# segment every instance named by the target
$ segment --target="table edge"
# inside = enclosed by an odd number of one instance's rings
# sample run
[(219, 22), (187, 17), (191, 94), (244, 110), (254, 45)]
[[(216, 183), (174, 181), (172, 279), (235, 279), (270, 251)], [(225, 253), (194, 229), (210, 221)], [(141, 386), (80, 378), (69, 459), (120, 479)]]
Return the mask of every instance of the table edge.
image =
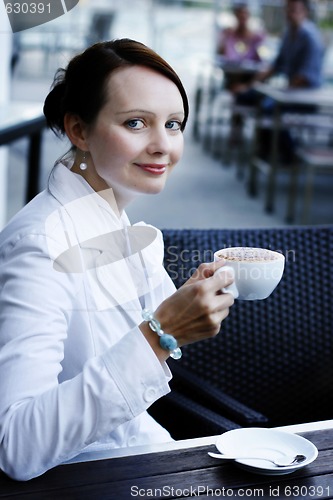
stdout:
[[(65, 464), (78, 463), (82, 462), (115, 458), (159, 452), (192, 448), (200, 446), (214, 445), (219, 435), (212, 436), (202, 437), (191, 439), (182, 440), (146, 445), (136, 446), (125, 448), (110, 449), (99, 451), (81, 453), (75, 457), (68, 461), (64, 462)], [(330, 420), (289, 425), (287, 426), (275, 427), (275, 429), (293, 433), (297, 433), (329, 429), (333, 428), (333, 419)]]

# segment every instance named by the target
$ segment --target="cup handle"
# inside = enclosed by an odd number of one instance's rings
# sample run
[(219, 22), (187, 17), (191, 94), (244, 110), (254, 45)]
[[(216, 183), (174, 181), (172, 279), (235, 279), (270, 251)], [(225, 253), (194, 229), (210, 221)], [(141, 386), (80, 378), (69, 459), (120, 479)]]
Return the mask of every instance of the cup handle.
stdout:
[[(237, 299), (239, 295), (238, 289), (237, 288), (235, 282), (232, 283), (232, 284), (226, 287), (222, 288), (222, 292), (225, 293), (230, 293), (233, 295), (234, 299)], [(227, 265), (222, 267), (217, 270), (218, 273), (223, 272), (225, 271), (229, 273), (234, 277), (235, 277), (235, 272), (233, 268)]]

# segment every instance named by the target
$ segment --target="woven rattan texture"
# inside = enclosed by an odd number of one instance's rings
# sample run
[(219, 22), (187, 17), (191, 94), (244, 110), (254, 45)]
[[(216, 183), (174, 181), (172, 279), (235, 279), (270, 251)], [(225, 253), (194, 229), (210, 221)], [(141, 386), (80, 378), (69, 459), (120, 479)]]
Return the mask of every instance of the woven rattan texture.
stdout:
[(268, 299), (261, 301), (236, 301), (216, 338), (183, 347), (182, 365), (245, 404), (268, 416), (272, 424), (277, 425), (333, 418), (333, 296), (332, 291), (333, 269), (333, 227), (322, 227), (318, 226), (269, 229), (204, 230), (164, 230), (165, 252), (165, 267), (178, 288), (200, 263), (212, 260), (214, 251), (228, 246), (244, 246), (263, 247), (282, 252), (286, 258), (286, 267), (281, 283)]

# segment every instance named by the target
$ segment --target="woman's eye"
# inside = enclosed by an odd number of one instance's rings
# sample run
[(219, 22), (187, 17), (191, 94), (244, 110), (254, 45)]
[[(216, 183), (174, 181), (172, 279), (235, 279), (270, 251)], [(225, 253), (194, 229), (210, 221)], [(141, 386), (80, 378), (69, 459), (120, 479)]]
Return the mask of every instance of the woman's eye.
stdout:
[(181, 129), (181, 122), (177, 120), (171, 120), (166, 123), (166, 128), (175, 131), (177, 131)]
[(128, 120), (126, 123), (127, 126), (132, 129), (139, 130), (143, 128), (144, 126), (144, 124), (142, 120), (138, 119), (130, 119), (132, 120)]

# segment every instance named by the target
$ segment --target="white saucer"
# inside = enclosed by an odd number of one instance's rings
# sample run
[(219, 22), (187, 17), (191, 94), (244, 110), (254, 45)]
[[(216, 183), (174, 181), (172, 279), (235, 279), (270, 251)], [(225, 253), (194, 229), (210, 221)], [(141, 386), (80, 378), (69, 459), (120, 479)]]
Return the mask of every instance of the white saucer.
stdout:
[(234, 456), (247, 454), (275, 459), (281, 458), (286, 455), (294, 456), (298, 454), (303, 454), (306, 458), (302, 463), (292, 465), (285, 467), (279, 467), (267, 461), (259, 459), (239, 459), (234, 462), (242, 468), (264, 475), (279, 475), (291, 473), (313, 462), (317, 457), (318, 451), (315, 445), (303, 437), (287, 432), (278, 430), (262, 428), (242, 428), (229, 431), (219, 436), (216, 442), (217, 449), (223, 454), (229, 454)]

